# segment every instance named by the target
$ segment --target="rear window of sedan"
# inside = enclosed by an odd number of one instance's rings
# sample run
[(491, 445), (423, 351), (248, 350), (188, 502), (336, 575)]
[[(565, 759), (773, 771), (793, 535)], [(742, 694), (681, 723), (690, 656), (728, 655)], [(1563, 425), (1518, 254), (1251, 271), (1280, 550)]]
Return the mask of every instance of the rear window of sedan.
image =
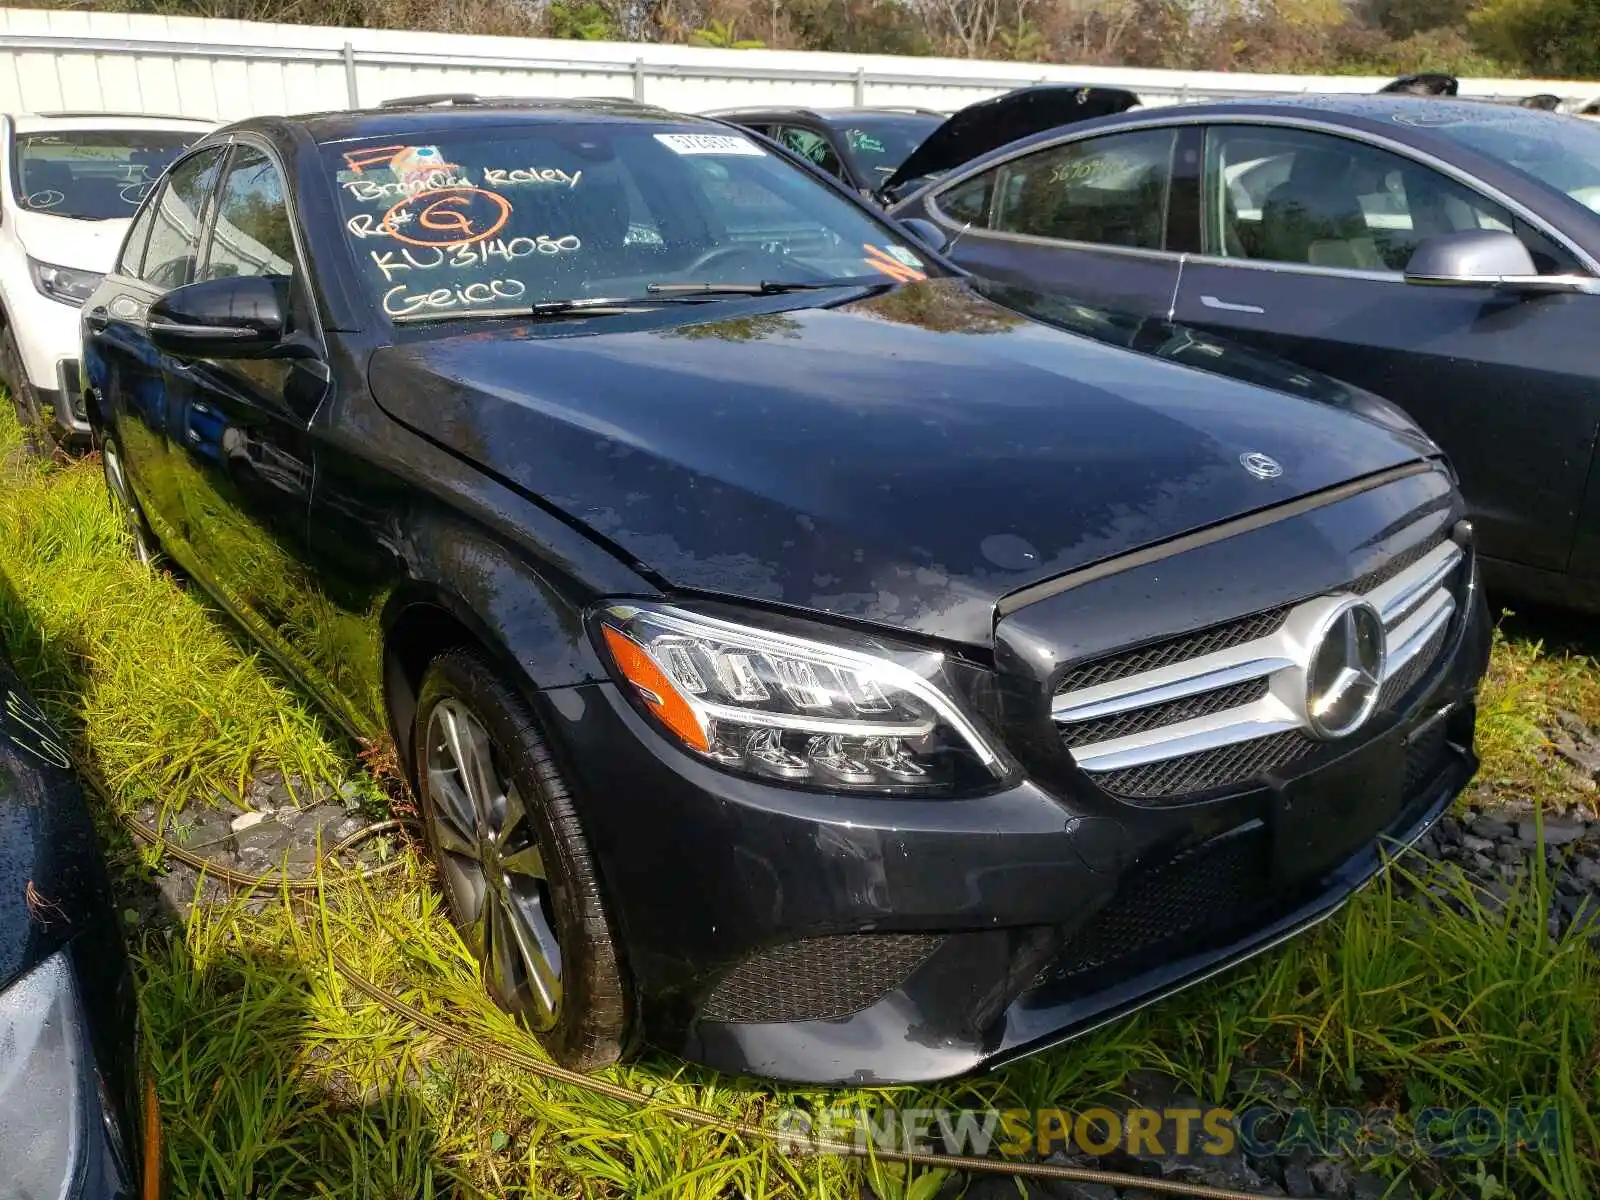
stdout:
[(924, 271), (924, 261), (884, 225), (805, 171), (733, 129), (594, 122), (543, 122), (439, 134), (418, 142), (392, 139), (334, 143), (323, 147), (359, 277), (388, 317), (413, 317), (591, 298), (639, 296), (653, 283), (801, 282), (864, 278), (900, 280)]

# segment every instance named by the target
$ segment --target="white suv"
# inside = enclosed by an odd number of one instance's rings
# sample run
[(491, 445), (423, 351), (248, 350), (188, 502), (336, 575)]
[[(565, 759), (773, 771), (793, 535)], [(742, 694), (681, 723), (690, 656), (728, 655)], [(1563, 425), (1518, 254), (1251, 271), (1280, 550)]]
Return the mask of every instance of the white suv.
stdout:
[(112, 266), (137, 205), (173, 159), (214, 125), (198, 120), (123, 114), (52, 113), (0, 116), (0, 380), (13, 399), (25, 426), (42, 435), (47, 429), (48, 409), (53, 409), (56, 435), (64, 441), (83, 441), (89, 434), (79, 381), (80, 307)]

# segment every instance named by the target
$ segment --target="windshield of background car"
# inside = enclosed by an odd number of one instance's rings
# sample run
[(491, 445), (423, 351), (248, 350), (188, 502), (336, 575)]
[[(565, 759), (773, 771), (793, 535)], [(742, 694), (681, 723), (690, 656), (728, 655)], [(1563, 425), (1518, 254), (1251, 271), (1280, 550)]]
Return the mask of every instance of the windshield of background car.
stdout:
[(855, 281), (899, 283), (924, 276), (925, 262), (881, 224), (803, 170), (741, 134), (649, 125), (569, 122), (492, 128), (407, 142), (391, 138), (325, 146), (358, 276), (389, 317), (449, 316), (452, 311), (518, 308), (567, 300), (640, 297), (653, 284)]
[(1512, 110), (1502, 114), (1481, 115), (1475, 112), (1471, 118), (1429, 126), (1430, 130), (1460, 143), (1477, 152), (1502, 160), (1548, 186), (1557, 188), (1594, 211), (1600, 212), (1600, 125), (1565, 115)]
[(854, 118), (839, 126), (841, 141), (858, 175), (862, 180), (881, 182), (891, 176), (919, 145), (945, 122), (939, 116), (908, 114), (904, 115)]
[(69, 131), (20, 133), (15, 136), (13, 159), (13, 186), (19, 208), (57, 216), (91, 220), (131, 218), (138, 205), (166, 169), (199, 135), (173, 131), (73, 130)]

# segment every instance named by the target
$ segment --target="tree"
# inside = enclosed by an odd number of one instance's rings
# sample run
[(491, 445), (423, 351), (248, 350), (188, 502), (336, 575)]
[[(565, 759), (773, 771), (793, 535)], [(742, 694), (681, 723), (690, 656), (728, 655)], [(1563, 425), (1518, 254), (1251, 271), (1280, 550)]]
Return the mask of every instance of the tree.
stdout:
[(1018, 28), (1028, 21), (1036, 0), (905, 0), (905, 7), (937, 38), (945, 42), (956, 52), (965, 57), (980, 57), (993, 46), (1002, 27)]
[(699, 46), (733, 49), (763, 49), (764, 43), (758, 39), (738, 39), (734, 21), (730, 20), (724, 21), (711, 19), (706, 26), (695, 30), (690, 37), (690, 43)]
[(549, 37), (596, 41), (617, 40), (621, 32), (612, 14), (593, 0), (579, 4), (574, 0), (555, 0), (546, 12), (544, 33)]
[(1469, 16), (1469, 27), (1476, 42), (1487, 53), (1520, 66), (1535, 75), (1565, 77), (1593, 77), (1600, 74), (1600, 0), (1486, 0)]

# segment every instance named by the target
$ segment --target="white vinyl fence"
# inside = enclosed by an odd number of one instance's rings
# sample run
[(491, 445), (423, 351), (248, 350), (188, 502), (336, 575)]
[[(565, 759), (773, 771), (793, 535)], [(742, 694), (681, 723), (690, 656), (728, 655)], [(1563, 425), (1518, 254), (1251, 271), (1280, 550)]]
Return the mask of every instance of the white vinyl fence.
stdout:
[[(486, 37), (378, 30), (359, 30), (109, 13), (0, 9), (0, 111), (157, 113), (229, 120), (252, 115), (337, 110), (423, 93), (468, 92), (484, 95), (620, 96), (690, 112), (741, 104), (848, 105), (918, 105), (947, 111), (1018, 86), (1042, 81), (1129, 87), (1149, 105), (1225, 96), (1308, 91), (1373, 92), (1385, 78), (1284, 76), (757, 50), (735, 51), (668, 45)], [(1600, 81), (1462, 80), (1462, 95), (1502, 99), (1552, 92), (1574, 107), (1600, 95)]]

